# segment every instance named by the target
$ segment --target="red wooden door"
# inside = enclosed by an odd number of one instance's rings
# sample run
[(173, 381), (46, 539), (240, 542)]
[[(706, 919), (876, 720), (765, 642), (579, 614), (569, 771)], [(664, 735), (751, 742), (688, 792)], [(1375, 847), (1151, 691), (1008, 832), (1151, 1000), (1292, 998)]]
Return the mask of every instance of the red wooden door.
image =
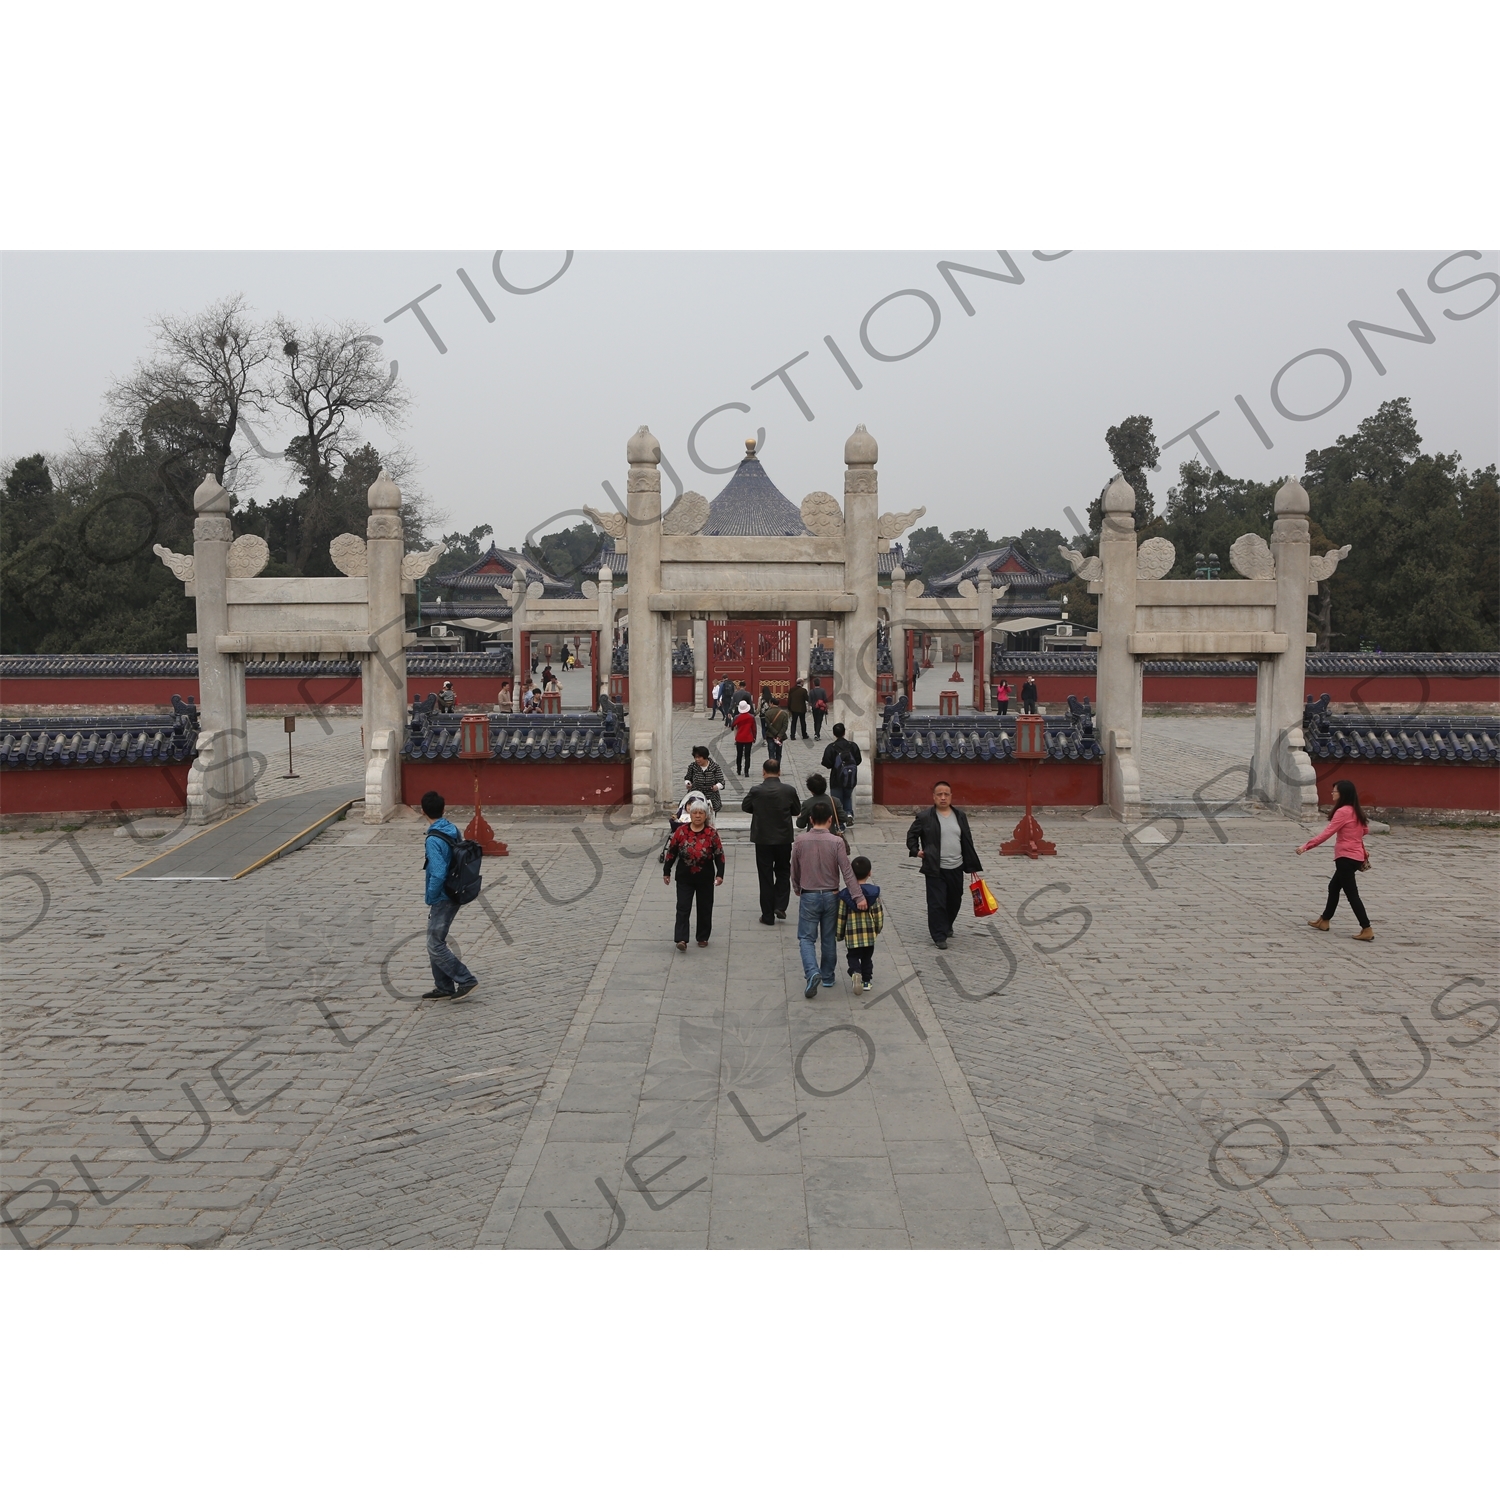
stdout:
[(708, 678), (710, 685), (729, 677), (737, 683), (743, 681), (758, 701), (762, 686), (769, 686), (774, 697), (784, 699), (795, 673), (795, 624), (788, 622), (754, 621), (731, 621), (708, 624)]

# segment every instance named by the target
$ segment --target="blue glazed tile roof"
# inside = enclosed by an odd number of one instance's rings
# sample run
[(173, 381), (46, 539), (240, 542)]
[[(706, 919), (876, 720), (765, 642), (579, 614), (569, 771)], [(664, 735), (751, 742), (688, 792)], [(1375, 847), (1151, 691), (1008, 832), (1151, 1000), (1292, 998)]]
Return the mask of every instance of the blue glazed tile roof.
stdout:
[(1303, 729), (1309, 757), (1318, 761), (1473, 764), (1500, 767), (1500, 717), (1420, 715), (1359, 715), (1331, 713), (1327, 693), (1316, 700), (1308, 698), (1304, 711)]
[[(887, 760), (958, 761), (1005, 761), (1014, 758), (1014, 720), (997, 715), (975, 715), (960, 717), (888, 713), (877, 732), (876, 758)], [(1102, 758), (1102, 749), (1094, 733), (1092, 718), (1084, 714), (1047, 717), (1045, 736), (1049, 761), (1095, 761)]]
[(187, 762), (195, 758), (199, 724), (196, 704), (173, 695), (171, 713), (125, 716), (83, 714), (24, 718), (0, 721), (0, 768), (17, 769), (135, 764), (156, 765)]
[[(1453, 680), (1480, 680), (1500, 676), (1500, 653), (1370, 653), (1309, 651), (1306, 656), (1306, 676), (1427, 676)], [(1046, 672), (1090, 675), (1095, 672), (1096, 654), (1093, 648), (1063, 652), (1003, 652), (996, 648), (992, 653), (992, 670), (1010, 675)], [(1249, 660), (1148, 660), (1143, 664), (1146, 675), (1256, 675), (1256, 662)]]
[(785, 497), (768, 477), (756, 455), (750, 455), (741, 461), (727, 485), (710, 504), (708, 518), (700, 534), (719, 536), (797, 536), (809, 534), (801, 519), (800, 509)]
[[(489, 715), (490, 762), (533, 761), (623, 761), (627, 759), (625, 718), (618, 711), (553, 715)], [(444, 714), (437, 713), (435, 694), (413, 705), (402, 752), (405, 761), (448, 761), (458, 757), (462, 713)]]

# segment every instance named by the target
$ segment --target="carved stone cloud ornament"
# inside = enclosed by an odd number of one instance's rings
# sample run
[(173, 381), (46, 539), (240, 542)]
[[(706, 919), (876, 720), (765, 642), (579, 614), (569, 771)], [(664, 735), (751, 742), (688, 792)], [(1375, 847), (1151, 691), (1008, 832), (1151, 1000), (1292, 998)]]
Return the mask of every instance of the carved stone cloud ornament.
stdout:
[(228, 549), (226, 561), (226, 575), (233, 578), (252, 578), (258, 576), (270, 560), (269, 546), (262, 537), (247, 533), (234, 540)]
[[(895, 540), (915, 522), (926, 515), (926, 506), (919, 506), (913, 509), (902, 512), (888, 512), (880, 514), (877, 524), (877, 535), (882, 541), (889, 543)], [(880, 550), (890, 550), (887, 545)]]
[(1309, 576), (1311, 580), (1322, 581), (1332, 576), (1338, 565), (1351, 551), (1351, 545), (1347, 544), (1341, 547), (1330, 550), (1321, 556), (1310, 556), (1309, 561)]
[(628, 524), (626, 516), (612, 509), (601, 510), (588, 506), (583, 506), (583, 512), (588, 519), (605, 534), (617, 541), (625, 540)]
[(365, 539), (353, 533), (343, 533), (332, 539), (329, 545), (330, 557), (335, 567), (343, 574), (350, 577), (367, 577), (367, 552)]
[(662, 518), (662, 530), (665, 535), (693, 535), (699, 532), (707, 521), (709, 510), (709, 501), (702, 494), (692, 491), (685, 491), (674, 503)]
[(1175, 545), (1164, 537), (1153, 537), (1141, 543), (1137, 553), (1137, 579), (1142, 580), (1156, 580), (1164, 578), (1175, 563)]
[(189, 586), (193, 585), (195, 578), (195, 558), (190, 554), (179, 554), (158, 543), (154, 545), (152, 550), (173, 573), (178, 580)]
[(1256, 580), (1271, 580), (1275, 578), (1274, 559), (1268, 543), (1259, 534), (1249, 533), (1236, 539), (1230, 549), (1230, 564), (1244, 578)]
[(446, 550), (442, 544), (438, 544), (424, 551), (406, 554), (402, 561), (402, 575), (404, 579), (415, 580), (423, 578)]
[(1058, 553), (1067, 561), (1075, 576), (1086, 581), (1099, 581), (1102, 577), (1102, 559), (1097, 556), (1085, 556), (1080, 552), (1061, 546)]
[(800, 510), (803, 524), (812, 535), (828, 538), (834, 538), (843, 535), (844, 519), (842, 510), (836, 498), (827, 492), (811, 492), (803, 500)]

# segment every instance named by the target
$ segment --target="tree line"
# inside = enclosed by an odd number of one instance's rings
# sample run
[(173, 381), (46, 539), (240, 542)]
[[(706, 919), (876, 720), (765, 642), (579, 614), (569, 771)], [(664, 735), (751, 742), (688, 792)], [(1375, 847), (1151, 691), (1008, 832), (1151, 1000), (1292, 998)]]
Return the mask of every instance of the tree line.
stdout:
[[(283, 316), (259, 320), (236, 294), (196, 314), (158, 318), (151, 353), (107, 391), (105, 414), (95, 431), (63, 455), (32, 454), (6, 464), (0, 492), (0, 649), (11, 653), (181, 650), (194, 626), (194, 603), (152, 551), (153, 543), (191, 553), (194, 491), (208, 473), (231, 491), (249, 485), (266, 462), (284, 466), (296, 488), (269, 501), (234, 501), (235, 533), (261, 535), (272, 550), (267, 576), (334, 575), (327, 544), (342, 531), (365, 534), (367, 489), (384, 467), (401, 483), (412, 465), (400, 448), (382, 454), (360, 436), (361, 423), (375, 420), (389, 430), (401, 424), (410, 398), (385, 369), (367, 332), (357, 324), (298, 323)], [(426, 546), (433, 508), (406, 480), (403, 516), (409, 548)], [(271, 417), (294, 431), (282, 454), (266, 452), (251, 424)]]
[[(1349, 543), (1353, 549), (1310, 602), (1309, 626), (1320, 650), (1467, 651), (1500, 649), (1500, 486), (1495, 465), (1470, 473), (1458, 454), (1425, 453), (1408, 397), (1387, 402), (1331, 447), (1307, 452), (1301, 479), (1309, 494), (1313, 554)], [(1160, 459), (1150, 417), (1135, 415), (1108, 430), (1104, 440), (1115, 468), (1135, 489), (1138, 538), (1162, 536), (1173, 542), (1177, 556), (1170, 577), (1192, 578), (1199, 558), (1216, 554), (1222, 575), (1232, 577), (1228, 552), (1235, 538), (1250, 531), (1269, 538), (1274, 521), (1274, 497), (1286, 476), (1268, 483), (1231, 477), (1195, 459), (1185, 461), (1158, 514), (1148, 477)], [(1069, 572), (1058, 548), (1095, 552), (1102, 520), (1103, 487), (1088, 507), (1089, 533), (1066, 542), (1059, 531), (1040, 527), (992, 540), (983, 528), (944, 534), (936, 527), (919, 528), (909, 537), (907, 571), (929, 578), (952, 572), (978, 553), (1014, 540), (1040, 568)], [(1071, 577), (1048, 591), (1054, 598), (1067, 594), (1070, 619), (1086, 629), (1097, 625), (1097, 600)]]

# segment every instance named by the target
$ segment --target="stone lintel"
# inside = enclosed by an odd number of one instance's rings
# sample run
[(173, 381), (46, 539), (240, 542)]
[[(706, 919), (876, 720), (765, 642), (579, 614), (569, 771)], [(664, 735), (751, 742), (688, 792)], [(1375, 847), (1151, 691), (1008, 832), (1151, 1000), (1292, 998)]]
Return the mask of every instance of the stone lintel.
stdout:
[(681, 536), (663, 535), (661, 539), (662, 562), (713, 563), (731, 567), (741, 563), (842, 563), (845, 558), (846, 543), (843, 537), (827, 538), (815, 536), (717, 536), (695, 534)]
[[(215, 637), (215, 650), (224, 654), (243, 655), (269, 653), (314, 653), (321, 658), (340, 659), (346, 656), (378, 652), (382, 647), (366, 632), (337, 632), (292, 631), (279, 633), (240, 633), (220, 634)], [(408, 645), (417, 638), (408, 631), (405, 635)]]
[(1277, 599), (1277, 586), (1275, 580), (1239, 580), (1222, 578), (1214, 580), (1181, 579), (1137, 580), (1136, 603), (1138, 607), (1153, 606), (1197, 607), (1212, 606), (1275, 606)]
[(648, 608), (654, 612), (668, 614), (737, 614), (751, 618), (773, 619), (814, 618), (854, 612), (857, 601), (854, 594), (834, 592), (785, 590), (773, 592), (740, 593), (715, 591), (658, 593), (648, 596)]
[(253, 578), (227, 578), (226, 583), (226, 602), (231, 605), (280, 604), (327, 604), (366, 603), (368, 599), (368, 577), (329, 577), (295, 578), (257, 577)]
[(1135, 632), (1128, 637), (1128, 650), (1134, 656), (1197, 657), (1201, 656), (1235, 658), (1284, 654), (1289, 648), (1289, 639), (1285, 633), (1254, 631), (1205, 631), (1201, 632)]

